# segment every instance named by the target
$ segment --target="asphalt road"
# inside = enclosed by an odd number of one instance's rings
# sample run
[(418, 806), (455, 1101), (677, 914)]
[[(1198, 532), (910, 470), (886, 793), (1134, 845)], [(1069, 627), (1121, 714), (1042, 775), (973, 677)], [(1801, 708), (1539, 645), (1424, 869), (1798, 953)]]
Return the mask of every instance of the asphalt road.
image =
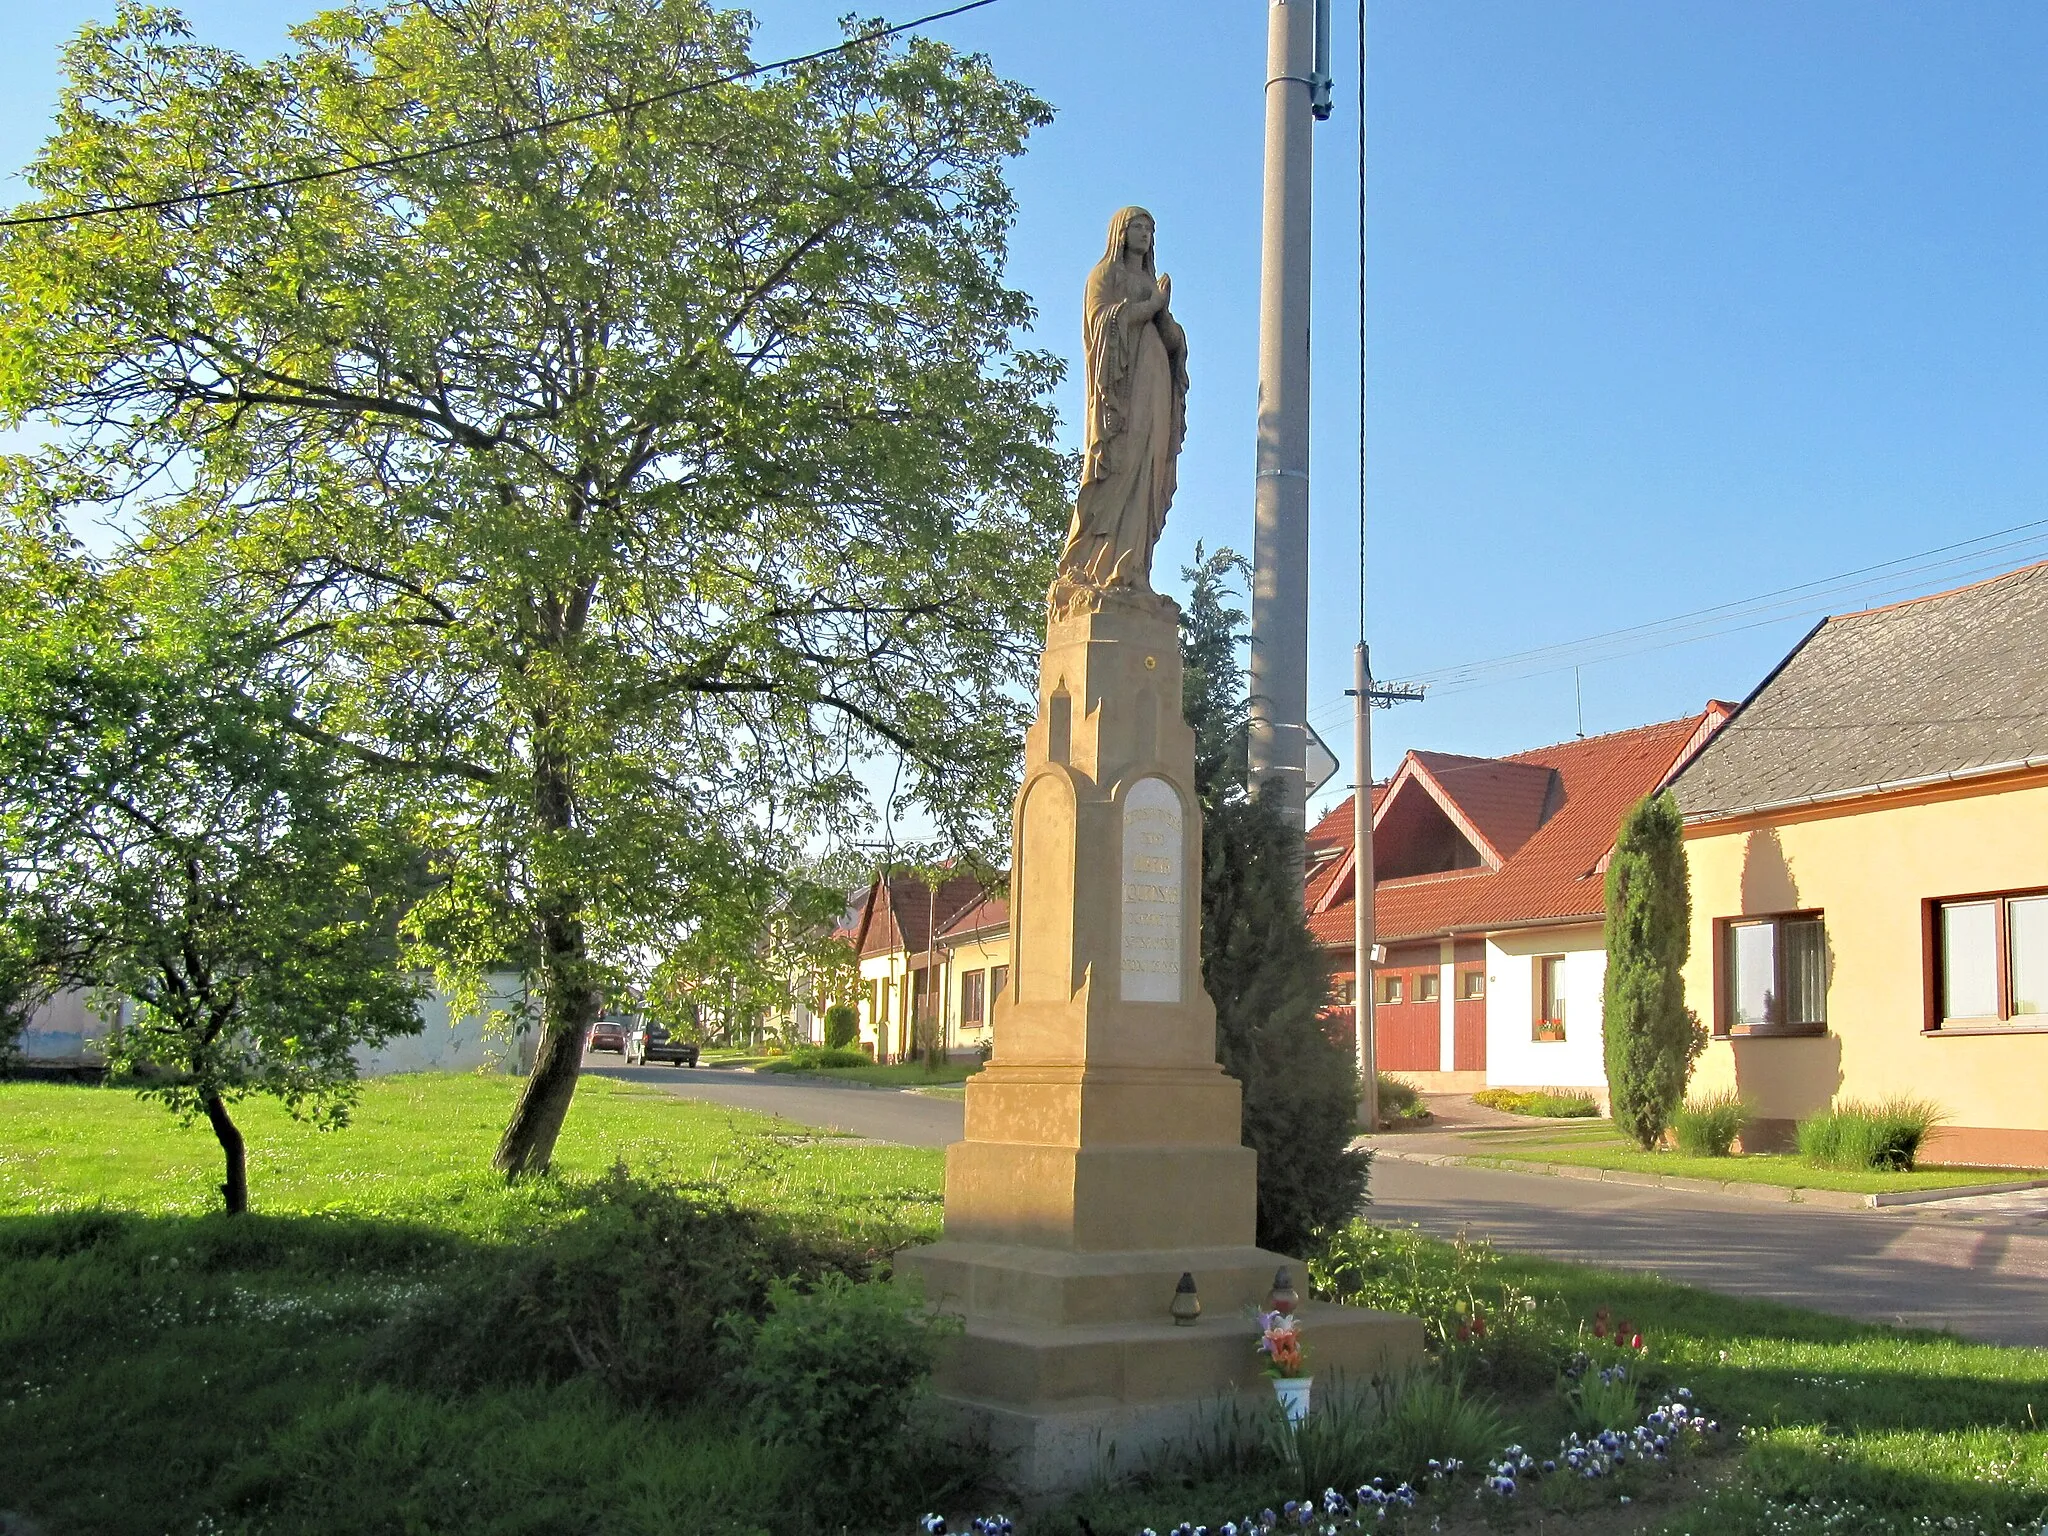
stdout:
[(774, 1076), (714, 1067), (687, 1069), (667, 1065), (617, 1066), (609, 1052), (585, 1056), (585, 1072), (653, 1087), (682, 1096), (757, 1111), (805, 1125), (835, 1129), (857, 1137), (910, 1146), (941, 1147), (963, 1136), (964, 1101), (899, 1090), (826, 1082), (793, 1083)]
[[(1848, 1212), (1465, 1167), (1441, 1167), (1380, 1159), (1372, 1180), (1375, 1219), (1412, 1222), (1435, 1234), (1486, 1236), (1503, 1249), (1653, 1273), (1704, 1288), (1876, 1321), (1945, 1328), (1987, 1342), (2048, 1346), (2048, 1202), (2010, 1199)], [(962, 1136), (962, 1101), (853, 1085), (794, 1083), (741, 1071), (615, 1066), (599, 1055), (585, 1069), (696, 1098), (900, 1145), (941, 1146)]]
[(1999, 1210), (1969, 1215), (1937, 1205), (1856, 1212), (1791, 1206), (1468, 1167), (1442, 1167), (1380, 1159), (1373, 1168), (1374, 1218), (1414, 1223), (1437, 1235), (1482, 1234), (1504, 1249), (1655, 1274), (1725, 1293), (1760, 1298), (1868, 1320), (1943, 1328), (1986, 1342), (2048, 1346), (2048, 1230), (2032, 1215)]

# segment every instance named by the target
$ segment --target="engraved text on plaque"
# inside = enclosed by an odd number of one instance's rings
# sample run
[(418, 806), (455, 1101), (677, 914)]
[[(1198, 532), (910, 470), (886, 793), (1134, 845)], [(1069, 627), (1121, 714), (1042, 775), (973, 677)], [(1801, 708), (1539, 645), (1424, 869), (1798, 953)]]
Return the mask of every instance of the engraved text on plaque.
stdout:
[(1143, 778), (1133, 785), (1124, 800), (1121, 919), (1121, 996), (1124, 1001), (1178, 1003), (1182, 998), (1182, 962), (1185, 907), (1183, 812), (1180, 797), (1170, 784), (1159, 778)]

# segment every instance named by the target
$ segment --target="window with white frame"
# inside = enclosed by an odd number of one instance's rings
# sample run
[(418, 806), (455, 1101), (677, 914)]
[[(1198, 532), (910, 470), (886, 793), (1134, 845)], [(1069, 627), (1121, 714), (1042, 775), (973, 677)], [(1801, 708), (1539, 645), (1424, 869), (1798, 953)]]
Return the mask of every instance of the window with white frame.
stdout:
[(1816, 1034), (1826, 1032), (1827, 952), (1824, 919), (1820, 913), (1801, 913), (1725, 921), (1722, 934), (1723, 986), (1716, 1028), (1719, 1034)]
[(2048, 892), (2031, 892), (1935, 902), (1933, 908), (1937, 1027), (2041, 1026), (2048, 1011)]

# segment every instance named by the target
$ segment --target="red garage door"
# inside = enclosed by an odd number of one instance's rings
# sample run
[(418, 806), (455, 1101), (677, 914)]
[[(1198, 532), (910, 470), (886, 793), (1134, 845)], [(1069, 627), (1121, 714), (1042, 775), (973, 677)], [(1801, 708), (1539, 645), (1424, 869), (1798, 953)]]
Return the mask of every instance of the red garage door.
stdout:
[(1436, 951), (1433, 945), (1426, 950), (1392, 951), (1385, 965), (1375, 969), (1375, 1051), (1378, 1069), (1385, 1072), (1436, 1071), (1441, 1068), (1441, 1005), (1437, 990), (1439, 974)]

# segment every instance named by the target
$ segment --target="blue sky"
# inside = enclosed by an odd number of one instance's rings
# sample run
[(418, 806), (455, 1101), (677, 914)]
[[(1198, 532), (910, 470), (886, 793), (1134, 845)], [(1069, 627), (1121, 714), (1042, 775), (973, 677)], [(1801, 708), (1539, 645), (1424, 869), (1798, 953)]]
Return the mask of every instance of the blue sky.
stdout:
[[(2047, 553), (2048, 493), (2048, 91), (2048, 9), (2031, 0), (1873, 4), (1811, 0), (1373, 0), (1372, 29), (1370, 624), (1378, 673), (1439, 679), (1430, 699), (1377, 718), (1375, 748), (1382, 775), (1408, 746), (1493, 754), (1565, 739), (1578, 727), (1573, 660), (1588, 733), (1668, 718), (1749, 690), (1817, 615), (1937, 589)], [(1195, 377), (1179, 498), (1158, 557), (1164, 585), (1199, 540), (1250, 551), (1264, 18), (1263, 0), (1003, 0), (935, 30), (1045, 94), (1060, 112), (1018, 167), (1012, 279), (1039, 301), (1038, 344), (1076, 355), (1079, 289), (1113, 208), (1138, 201), (1154, 210)], [(1348, 757), (1347, 687), (1357, 608), (1355, 75), (1352, 0), (1338, 0), (1338, 114), (1318, 130), (1311, 720)], [(109, 0), (47, 0), (13, 15), (0, 70), (0, 167), (33, 155), (55, 96), (60, 42)], [(301, 9), (293, 0), (194, 0), (184, 8), (205, 40), (267, 53)], [(758, 7), (762, 58), (829, 42), (845, 0), (769, 0)], [(1554, 646), (1790, 588), (1775, 603), (1470, 674), (1457, 665)], [(1903, 558), (1956, 544), (1939, 562)]]

